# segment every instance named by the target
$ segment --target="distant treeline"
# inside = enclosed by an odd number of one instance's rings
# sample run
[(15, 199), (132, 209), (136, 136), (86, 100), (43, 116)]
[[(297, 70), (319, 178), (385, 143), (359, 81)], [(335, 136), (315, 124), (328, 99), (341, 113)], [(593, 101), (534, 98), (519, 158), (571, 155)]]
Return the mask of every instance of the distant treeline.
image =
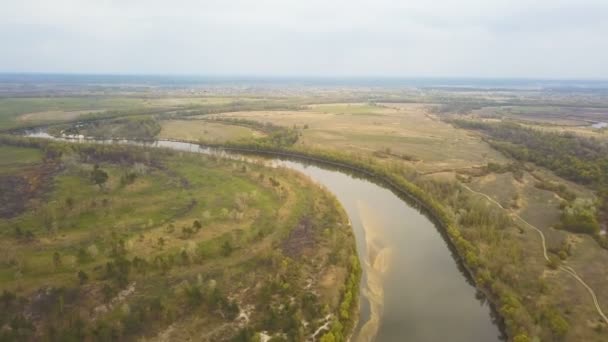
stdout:
[[(69, 122), (83, 124), (87, 124), (95, 122), (118, 118), (150, 116), (158, 118), (169, 117), (182, 117), (230, 112), (245, 111), (268, 110), (302, 110), (304, 107), (298, 104), (288, 103), (281, 103), (266, 101), (242, 101), (238, 100), (224, 104), (213, 104), (182, 106), (146, 108), (136, 108), (121, 110), (111, 110), (95, 113), (90, 113), (85, 116)], [(49, 126), (49, 123), (38, 123), (34, 122), (30, 123), (19, 124), (18, 127), (0, 127), (0, 131), (19, 131), (26, 128), (43, 127)]]
[(255, 144), (268, 147), (286, 147), (294, 145), (299, 140), (300, 133), (297, 129), (276, 125), (269, 122), (262, 122), (251, 120), (236, 118), (215, 118), (209, 121), (217, 122), (246, 127), (266, 133), (266, 137), (253, 139)]
[(567, 179), (586, 185), (604, 185), (608, 183), (608, 144), (593, 138), (587, 138), (568, 133), (561, 133), (545, 132), (516, 124), (504, 122), (498, 123), (491, 123), (467, 120), (452, 120), (451, 122), (460, 127), (482, 131), (494, 140), (490, 141), (492, 146), (518, 160), (531, 162), (547, 168)]
[(98, 138), (107, 138), (120, 137), (136, 139), (152, 139), (161, 132), (161, 125), (151, 116), (145, 115), (143, 116), (136, 116), (122, 117), (114, 119), (100, 120), (70, 126), (62, 131), (64, 134), (73, 135), (84, 134), (82, 135)]
[(230, 112), (266, 110), (298, 110), (302, 109), (302, 106), (288, 103), (281, 103), (262, 101), (235, 101), (225, 104), (204, 105), (205, 106), (182, 110), (175, 112), (175, 116), (191, 116), (223, 113)]
[(174, 154), (175, 151), (168, 149), (154, 148), (154, 153), (150, 153), (150, 148), (137, 146), (112, 144), (108, 145), (104, 144), (90, 143), (77, 143), (62, 141), (55, 141), (46, 139), (25, 137), (10, 135), (0, 134), (0, 145), (35, 148), (40, 149), (44, 154), (44, 158), (47, 160), (57, 159), (67, 155), (78, 154), (83, 161), (94, 163), (109, 162), (119, 164), (131, 165), (135, 163), (140, 163), (149, 165), (154, 162), (155, 158), (161, 156)]

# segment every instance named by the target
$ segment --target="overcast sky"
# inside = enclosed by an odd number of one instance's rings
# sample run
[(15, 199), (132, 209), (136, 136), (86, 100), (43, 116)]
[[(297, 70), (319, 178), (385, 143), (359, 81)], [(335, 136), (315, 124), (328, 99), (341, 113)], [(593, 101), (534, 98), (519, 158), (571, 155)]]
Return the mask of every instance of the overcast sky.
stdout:
[(0, 7), (0, 72), (127, 73), (286, 76), (338, 76), (451, 77), (608, 78), (608, 0), (365, 0), (107, 0), (2, 0)]

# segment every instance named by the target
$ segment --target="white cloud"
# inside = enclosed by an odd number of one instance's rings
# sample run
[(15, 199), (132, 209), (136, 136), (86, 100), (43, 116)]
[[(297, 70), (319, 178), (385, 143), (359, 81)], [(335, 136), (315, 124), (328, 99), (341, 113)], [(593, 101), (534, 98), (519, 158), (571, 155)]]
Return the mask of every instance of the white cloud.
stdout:
[(225, 0), (221, 1), (193, 0), (161, 1), (157, 0), (8, 0), (0, 13), (0, 38), (3, 42), (3, 51), (0, 55), (0, 71), (9, 71), (222, 74), (297, 75), (470, 76), (608, 78), (608, 42), (608, 1), (602, 0), (507, 0), (416, 1), (298, 0)]

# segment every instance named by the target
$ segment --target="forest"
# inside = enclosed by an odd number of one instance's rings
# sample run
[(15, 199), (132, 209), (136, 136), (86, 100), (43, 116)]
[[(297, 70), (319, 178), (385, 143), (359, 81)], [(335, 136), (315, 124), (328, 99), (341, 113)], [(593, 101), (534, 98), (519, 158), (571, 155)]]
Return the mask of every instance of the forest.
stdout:
[[(572, 201), (564, 206), (562, 217), (562, 228), (575, 232), (597, 234), (600, 228), (598, 220), (606, 220), (608, 213), (608, 144), (604, 141), (567, 133), (546, 132), (509, 122), (486, 122), (460, 119), (449, 121), (458, 127), (480, 131), (487, 135), (488, 142), (494, 148), (519, 161), (532, 163), (550, 170), (564, 178), (597, 190), (598, 200), (597, 204)], [(602, 245), (606, 245), (605, 239), (600, 239)]]

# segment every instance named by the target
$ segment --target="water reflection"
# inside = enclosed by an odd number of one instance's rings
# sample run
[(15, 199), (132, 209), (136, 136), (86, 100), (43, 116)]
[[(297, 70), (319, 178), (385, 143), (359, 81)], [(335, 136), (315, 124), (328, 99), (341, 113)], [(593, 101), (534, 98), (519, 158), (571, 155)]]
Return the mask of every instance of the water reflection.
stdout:
[[(431, 220), (415, 208), (389, 190), (367, 180), (356, 178), (344, 173), (313, 166), (307, 166), (297, 162), (284, 162), (284, 164), (305, 174), (327, 187), (340, 201), (351, 219), (366, 277), (362, 281), (362, 300), (367, 302), (367, 310), (362, 310), (358, 330), (359, 342), (372, 340), (373, 332), (377, 329), (376, 341), (496, 341), (501, 339), (501, 333), (493, 319), (491, 310), (484, 297), (477, 299), (479, 293), (466, 277), (444, 239)], [(380, 278), (381, 290), (375, 287)], [(379, 299), (383, 303), (375, 303)]]

